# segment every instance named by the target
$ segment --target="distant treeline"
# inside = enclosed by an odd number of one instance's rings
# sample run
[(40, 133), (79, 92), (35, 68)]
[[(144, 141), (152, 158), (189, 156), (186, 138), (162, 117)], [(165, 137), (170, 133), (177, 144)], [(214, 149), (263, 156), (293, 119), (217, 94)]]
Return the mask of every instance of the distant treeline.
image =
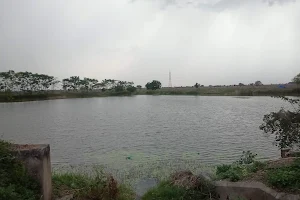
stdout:
[(295, 96), (300, 96), (300, 74), (294, 77), (292, 81), (293, 84), (281, 85), (264, 85), (259, 81), (257, 81), (253, 84), (245, 85), (241, 83), (233, 86), (210, 86), (206, 87), (198, 83), (191, 87), (161, 88), (162, 85), (160, 81), (154, 80), (146, 84), (144, 90), (140, 84), (135, 87), (133, 82), (110, 79), (106, 79), (99, 81), (96, 79), (84, 77), (82, 80), (79, 76), (71, 76), (60, 81), (53, 76), (29, 72), (17, 72), (10, 70), (7, 72), (0, 72), (0, 102), (24, 101), (67, 98), (95, 97), (114, 96), (143, 95), (211, 95), (220, 96), (276, 96), (280, 95)]
[(89, 91), (98, 90), (104, 91), (109, 90), (113, 90), (117, 92), (127, 91), (130, 92), (134, 92), (136, 89), (133, 82), (122, 81), (118, 80), (110, 79), (106, 79), (100, 82), (97, 79), (87, 78), (86, 77), (82, 79), (78, 76), (71, 76), (70, 78), (66, 78), (61, 81), (54, 77), (45, 74), (41, 74), (29, 72), (16, 72), (12, 70), (7, 71), (9, 72), (0, 72), (0, 92), (11, 92), (34, 93), (46, 93), (50, 90), (53, 90), (58, 88), (67, 91), (81, 91), (85, 92)]

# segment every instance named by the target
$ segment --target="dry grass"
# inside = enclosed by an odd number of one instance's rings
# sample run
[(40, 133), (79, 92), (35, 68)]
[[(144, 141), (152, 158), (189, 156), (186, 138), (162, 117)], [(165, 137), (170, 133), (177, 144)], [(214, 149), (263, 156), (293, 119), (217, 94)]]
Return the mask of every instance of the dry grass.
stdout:
[(69, 173), (57, 174), (57, 173), (53, 175), (53, 192), (56, 197), (61, 197), (72, 194), (75, 200), (84, 200), (88, 199), (97, 200), (129, 200), (134, 199), (134, 192), (129, 188), (124, 185), (120, 184), (115, 180), (113, 176), (106, 174), (102, 170), (97, 170), (95, 175), (91, 176), (87, 174), (74, 173), (70, 172)]

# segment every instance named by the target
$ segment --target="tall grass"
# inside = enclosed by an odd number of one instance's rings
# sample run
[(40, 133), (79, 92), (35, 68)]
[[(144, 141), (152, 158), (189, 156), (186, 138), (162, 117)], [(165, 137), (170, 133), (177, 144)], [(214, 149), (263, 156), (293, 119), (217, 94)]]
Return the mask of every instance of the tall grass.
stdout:
[(75, 172), (59, 173), (54, 173), (52, 178), (53, 186), (53, 193), (55, 197), (61, 197), (70, 194), (74, 195), (74, 199), (78, 199), (79, 200), (83, 199), (106, 200), (133, 200), (135, 196), (133, 191), (128, 187), (126, 185), (120, 184), (110, 175), (105, 174), (102, 169), (95, 169), (94, 173), (93, 175)]

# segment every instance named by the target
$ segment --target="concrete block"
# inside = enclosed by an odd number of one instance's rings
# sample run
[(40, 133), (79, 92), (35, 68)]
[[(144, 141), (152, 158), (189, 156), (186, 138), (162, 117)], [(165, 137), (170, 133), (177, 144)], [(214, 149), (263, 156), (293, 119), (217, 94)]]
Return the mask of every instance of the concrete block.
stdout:
[(279, 193), (260, 182), (238, 182), (220, 181), (216, 181), (215, 184), (217, 193), (219, 196), (219, 200), (234, 200), (240, 198), (244, 200), (300, 200), (300, 196), (298, 195), (294, 195), (282, 193)]
[(41, 190), (41, 195), (43, 200), (51, 200), (52, 194), (52, 178), (51, 169), (50, 150), (50, 146), (46, 144), (34, 145), (20, 145), (14, 144), (12, 150), (13, 152), (19, 160), (21, 160), (29, 174), (31, 176), (36, 180), (37, 180), (40, 186)]

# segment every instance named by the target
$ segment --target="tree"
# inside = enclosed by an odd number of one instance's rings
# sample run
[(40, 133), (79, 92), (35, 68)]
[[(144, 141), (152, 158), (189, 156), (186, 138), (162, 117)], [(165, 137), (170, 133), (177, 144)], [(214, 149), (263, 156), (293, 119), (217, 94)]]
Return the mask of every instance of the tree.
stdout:
[(196, 83), (194, 86), (195, 88), (199, 88), (200, 84)]
[(295, 145), (299, 145), (300, 143), (300, 99), (293, 99), (285, 97), (277, 97), (291, 104), (294, 109), (293, 111), (286, 110), (282, 108), (277, 112), (272, 112), (269, 114), (265, 115), (263, 119), (264, 123), (260, 125), (260, 129), (264, 131), (266, 133), (274, 134), (275, 136), (275, 143), (280, 149), (289, 147), (293, 147)]
[(295, 83), (300, 85), (300, 72), (299, 74), (295, 76), (292, 80), (294, 83), (295, 81)]
[(127, 87), (126, 90), (131, 93), (135, 92), (137, 89), (137, 88), (131, 85)]
[(255, 84), (255, 86), (262, 86), (263, 85), (261, 81), (256, 81)]
[(149, 82), (144, 86), (148, 89), (146, 90), (154, 90), (162, 88), (161, 87), (161, 82), (156, 80), (151, 81), (153, 82)]
[(243, 83), (239, 83), (239, 86), (244, 86), (244, 84)]
[(140, 89), (143, 87), (141, 85), (137, 85), (137, 88)]

